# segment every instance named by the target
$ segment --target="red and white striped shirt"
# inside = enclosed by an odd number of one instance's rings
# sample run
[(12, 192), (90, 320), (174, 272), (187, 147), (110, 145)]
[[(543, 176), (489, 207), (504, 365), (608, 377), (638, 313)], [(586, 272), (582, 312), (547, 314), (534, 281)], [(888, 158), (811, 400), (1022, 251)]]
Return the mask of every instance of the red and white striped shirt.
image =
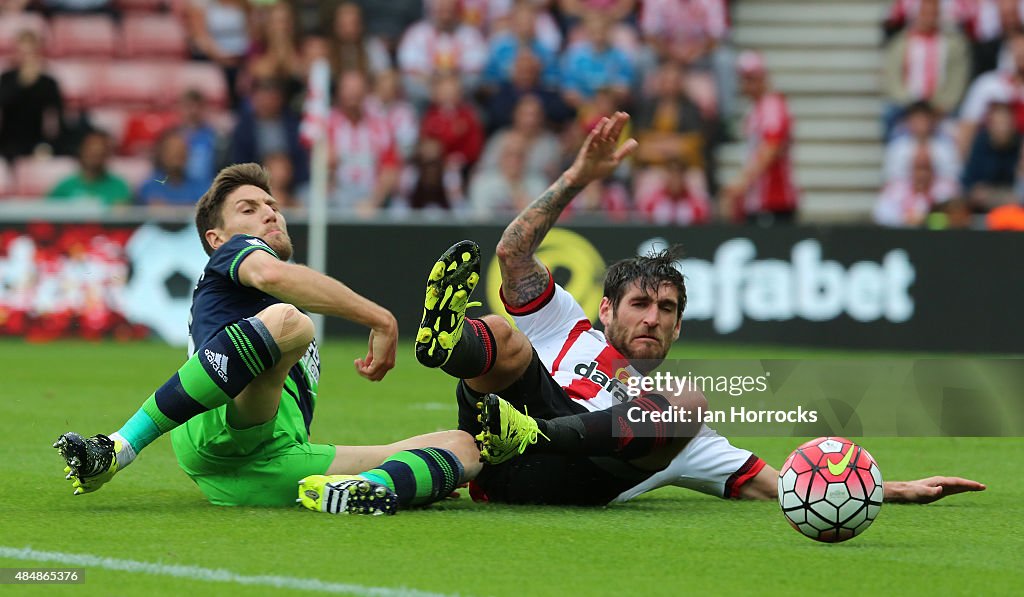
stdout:
[(702, 41), (709, 38), (716, 40), (722, 39), (728, 31), (727, 15), (724, 0), (644, 0), (639, 23), (640, 29), (644, 36), (681, 41)]
[[(664, 182), (652, 187), (646, 192), (637, 196), (637, 207), (647, 218), (652, 223), (660, 225), (674, 225), (683, 226), (706, 224), (710, 216), (710, 206), (708, 197), (701, 183), (693, 180), (694, 176), (688, 176), (687, 183), (680, 194), (672, 195)], [(695, 175), (700, 178), (703, 174), (696, 170)]]
[(591, 411), (602, 410), (629, 399), (627, 392), (627, 379), (641, 374), (619, 352), (608, 343), (603, 333), (593, 328), (583, 309), (575, 299), (549, 276), (549, 284), (540, 297), (521, 307), (512, 307), (505, 303), (506, 310), (511, 314), (518, 328), (527, 336), (544, 365), (570, 398)]
[(397, 167), (400, 161), (396, 149), (393, 131), (387, 119), (373, 111), (367, 110), (360, 121), (354, 122), (339, 110), (332, 110), (328, 122), (328, 137), (331, 154), (336, 160), (334, 175), (334, 190), (332, 194), (332, 202), (335, 207), (352, 207), (354, 203), (367, 198), (373, 193), (381, 168), (388, 166)]
[(745, 130), (748, 146), (748, 159), (752, 159), (762, 145), (769, 143), (778, 143), (781, 148), (780, 154), (751, 186), (746, 195), (744, 205), (746, 214), (766, 212), (788, 212), (796, 209), (799, 194), (795, 185), (790, 154), (792, 142), (792, 121), (784, 96), (774, 92), (768, 92), (756, 100), (745, 122)]
[(914, 100), (929, 100), (943, 83), (945, 72), (947, 45), (941, 33), (926, 34), (915, 32), (907, 36), (906, 48), (903, 60), (903, 81)]

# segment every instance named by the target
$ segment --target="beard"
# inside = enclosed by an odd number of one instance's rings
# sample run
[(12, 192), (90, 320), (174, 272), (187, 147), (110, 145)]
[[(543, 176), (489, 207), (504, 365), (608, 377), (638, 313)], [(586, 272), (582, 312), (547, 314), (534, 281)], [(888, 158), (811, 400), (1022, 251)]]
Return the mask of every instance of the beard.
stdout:
[(640, 347), (633, 347), (631, 343), (631, 333), (629, 329), (616, 325), (614, 321), (605, 329), (606, 338), (609, 344), (636, 366), (642, 361), (648, 361), (647, 366), (638, 368), (652, 369), (662, 362), (667, 355), (670, 345), (655, 345), (647, 343)]
[(281, 234), (275, 235), (268, 240), (264, 240), (275, 252), (282, 261), (289, 261), (293, 254), (293, 245), (287, 232), (282, 231)]

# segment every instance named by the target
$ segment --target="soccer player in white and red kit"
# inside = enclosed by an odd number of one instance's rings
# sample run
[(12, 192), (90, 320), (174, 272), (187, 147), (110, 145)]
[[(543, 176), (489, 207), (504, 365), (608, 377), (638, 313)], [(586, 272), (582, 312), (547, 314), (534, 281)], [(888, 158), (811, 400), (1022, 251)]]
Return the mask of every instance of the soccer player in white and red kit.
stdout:
[(723, 190), (725, 215), (738, 222), (745, 221), (767, 224), (795, 221), (799, 197), (791, 161), (793, 122), (784, 96), (770, 87), (763, 58), (755, 52), (745, 51), (738, 58), (741, 91), (752, 101), (752, 108), (745, 121), (744, 130), (748, 146), (746, 162), (737, 178)]
[[(471, 241), (461, 241), (449, 249), (431, 270), (423, 318), (416, 340), (416, 357), (424, 366), (437, 367), (458, 379), (459, 429), (485, 438), (482, 455), (487, 463), (470, 486), (477, 500), (513, 503), (599, 505), (626, 500), (647, 491), (670, 484), (728, 498), (775, 498), (778, 473), (749, 451), (737, 448), (704, 424), (628, 417), (626, 410), (638, 409), (649, 414), (674, 408), (706, 408), (707, 401), (699, 391), (684, 391), (671, 395), (643, 394), (628, 401), (627, 379), (644, 374), (662, 362), (679, 334), (686, 297), (685, 284), (670, 252), (623, 260), (612, 265), (606, 275), (599, 316), (605, 331), (595, 330), (579, 303), (556, 282), (534, 253), (569, 202), (588, 184), (607, 176), (637, 147), (634, 139), (615, 147), (629, 116), (620, 112), (597, 122), (570, 168), (507, 227), (496, 249), (502, 277), (501, 298), (518, 326), (514, 330), (501, 315), (465, 318), (469, 295), (479, 280), (480, 248)], [(886, 500), (930, 501), (947, 494), (984, 487), (959, 478), (936, 478), (886, 485)], [(512, 430), (514, 450), (497, 459), (487, 438), (495, 422), (485, 408), (482, 426), (477, 417), (479, 403), (496, 405), (501, 417), (497, 427)], [(529, 410), (528, 418), (515, 408)]]

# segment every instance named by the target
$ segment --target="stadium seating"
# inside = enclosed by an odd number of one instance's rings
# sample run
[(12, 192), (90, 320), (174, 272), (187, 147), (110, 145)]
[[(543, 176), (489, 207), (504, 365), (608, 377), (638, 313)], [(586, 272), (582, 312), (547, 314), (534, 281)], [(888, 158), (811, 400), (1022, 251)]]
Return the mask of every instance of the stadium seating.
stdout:
[(177, 124), (179, 120), (178, 113), (169, 111), (137, 111), (128, 114), (122, 136), (118, 138), (120, 142), (120, 151), (125, 154), (138, 154), (146, 152), (151, 149), (163, 131)]
[(30, 30), (36, 32), (45, 43), (48, 36), (49, 27), (46, 21), (40, 14), (31, 12), (4, 14), (0, 18), (0, 56), (5, 56), (13, 54), (18, 33), (23, 30)]
[(76, 171), (78, 167), (77, 161), (73, 158), (60, 156), (45, 158), (28, 157), (17, 160), (14, 166), (14, 176), (13, 195), (20, 198), (44, 198), (54, 186), (61, 180)]
[(105, 67), (105, 62), (77, 60), (53, 60), (48, 63), (48, 70), (57, 81), (66, 105), (74, 109), (93, 106), (101, 102), (102, 98), (97, 84)]
[(150, 177), (153, 172), (153, 164), (150, 159), (142, 157), (112, 157), (109, 163), (109, 170), (125, 179), (132, 189), (137, 189)]
[(183, 95), (188, 89), (197, 89), (211, 106), (222, 108), (228, 105), (228, 92), (224, 74), (214, 63), (194, 61), (180, 63), (171, 83), (171, 88), (163, 92), (175, 101)]
[(181, 21), (174, 16), (157, 14), (129, 14), (124, 17), (122, 24), (122, 33), (120, 49), (121, 55), (128, 58), (185, 58), (187, 47), (186, 31)]
[(178, 96), (167, 84), (175, 79), (175, 74), (180, 65), (176, 62), (140, 60), (111, 62), (105, 65), (96, 82), (96, 91), (104, 103), (126, 107), (151, 109), (160, 106), (168, 105), (176, 100)]
[(89, 120), (91, 125), (110, 134), (112, 138), (119, 147), (121, 145), (129, 115), (128, 111), (124, 109), (115, 107), (98, 107), (89, 111)]
[(75, 16), (58, 15), (52, 18), (48, 47), (49, 55), (56, 57), (102, 57), (109, 58), (114, 56), (117, 43), (117, 32), (113, 21), (110, 17), (101, 15)]
[(13, 176), (6, 162), (0, 159), (0, 198), (6, 197), (12, 194), (13, 190)]

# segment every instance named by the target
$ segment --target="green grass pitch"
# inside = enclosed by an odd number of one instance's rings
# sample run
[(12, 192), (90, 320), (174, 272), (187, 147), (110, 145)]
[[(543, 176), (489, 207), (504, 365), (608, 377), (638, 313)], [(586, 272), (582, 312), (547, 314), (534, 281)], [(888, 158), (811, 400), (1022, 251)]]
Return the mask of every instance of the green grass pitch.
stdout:
[[(122, 475), (96, 494), (73, 497), (51, 444), (62, 431), (111, 433), (183, 362), (183, 350), (152, 343), (114, 344), (61, 343), (38, 345), (3, 340), (0, 344), (3, 378), (0, 507), (0, 555), (19, 549), (151, 563), (136, 572), (88, 566), (85, 585), (0, 586), (0, 594), (152, 595), (307, 594), (348, 589), (354, 594), (565, 595), (793, 594), (1017, 594), (1024, 582), (1022, 516), (1021, 439), (872, 439), (864, 444), (878, 460), (885, 479), (904, 479), (937, 474), (963, 475), (989, 484), (987, 493), (956, 496), (928, 506), (886, 505), (874, 525), (863, 535), (839, 546), (818, 544), (789, 529), (776, 503), (729, 502), (669, 487), (627, 504), (598, 509), (499, 506), (472, 503), (467, 497), (386, 518), (320, 516), (300, 509), (219, 508), (211, 506), (177, 466), (168, 439), (158, 440)], [(337, 443), (380, 443), (453, 426), (456, 417), (451, 382), (445, 375), (416, 366), (410, 345), (402, 345), (397, 368), (379, 385), (356, 376), (350, 363), (365, 350), (365, 341), (328, 342), (322, 350), (324, 372), (313, 440)], [(750, 448), (777, 467), (802, 439), (737, 439), (734, 443)], [(692, 346), (671, 356), (764, 356), (764, 349), (720, 349)], [(0, 567), (60, 566), (62, 561), (27, 561), (0, 556)], [(194, 566), (207, 571), (205, 579), (173, 566)], [(264, 576), (286, 578), (285, 589), (273, 586)], [(325, 582), (319, 590), (294, 583)], [(771, 356), (799, 356), (794, 351), (774, 351)]]

